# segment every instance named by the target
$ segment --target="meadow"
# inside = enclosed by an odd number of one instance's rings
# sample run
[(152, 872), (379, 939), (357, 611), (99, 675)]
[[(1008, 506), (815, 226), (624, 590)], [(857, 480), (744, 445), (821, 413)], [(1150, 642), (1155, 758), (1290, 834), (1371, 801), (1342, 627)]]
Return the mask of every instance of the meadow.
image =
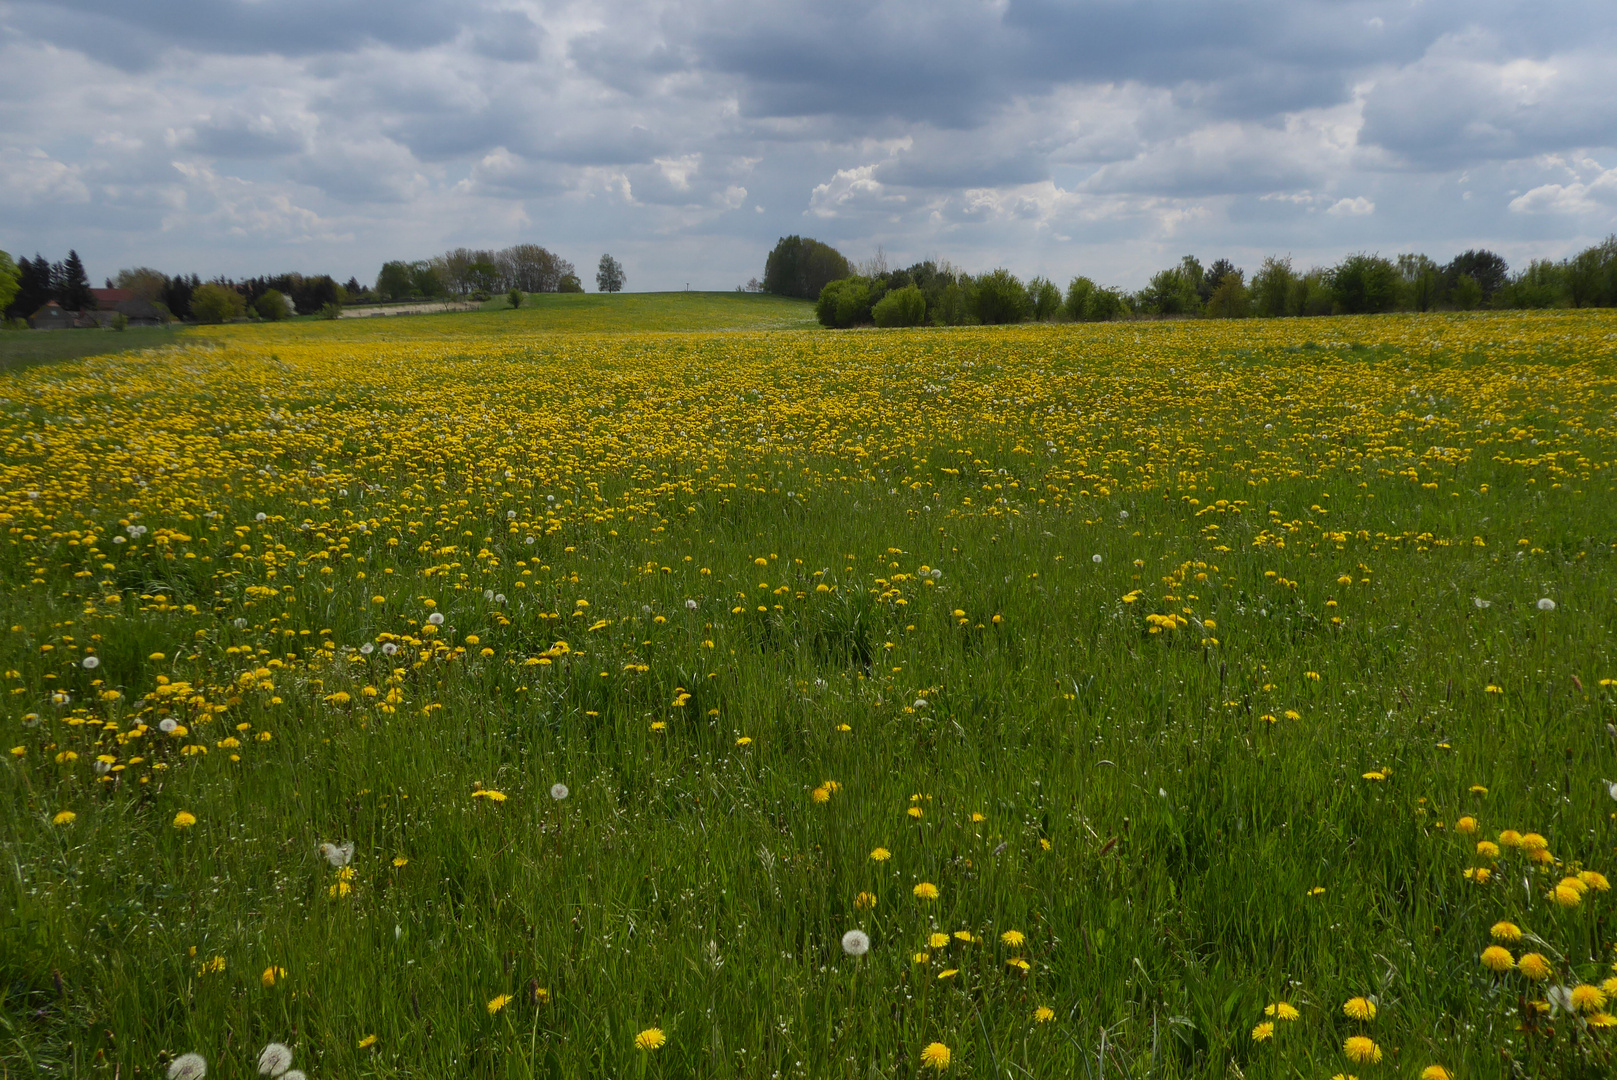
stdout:
[(1613, 1071), (1617, 777), (1617, 315), (1595, 312), (1105, 324), (892, 332), (623, 330), (601, 306), (565, 331), (494, 326), (523, 312), (214, 328), (207, 340), (0, 375), (2, 757), (0, 768), (0, 1067), (7, 1076), (166, 1076), (256, 1077), (261, 1047), (278, 1041), (308, 1077), (1400, 1077), (1597, 1077)]

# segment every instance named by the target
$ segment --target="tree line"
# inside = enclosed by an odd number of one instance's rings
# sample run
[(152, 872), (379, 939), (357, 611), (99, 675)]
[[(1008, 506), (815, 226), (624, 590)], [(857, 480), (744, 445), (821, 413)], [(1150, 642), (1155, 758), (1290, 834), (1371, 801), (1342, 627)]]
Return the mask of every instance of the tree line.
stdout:
[[(113, 278), (105, 279), (105, 288), (129, 291), (133, 298), (152, 304), (165, 319), (215, 323), (244, 317), (278, 319), (297, 314), (333, 313), (347, 303), (366, 299), (370, 292), (353, 278), (344, 286), (328, 275), (278, 274), (238, 280), (223, 276), (204, 282), (198, 274), (169, 274), (145, 266), (120, 270)], [(0, 251), (0, 278), (10, 277), (12, 284), (0, 310), (12, 325), (27, 319), (53, 300), (66, 311), (79, 312), (97, 307), (84, 266), (75, 249), (65, 259), (54, 263), (40, 255), (15, 262)]]
[(1514, 273), (1501, 255), (1484, 249), (1469, 250), (1442, 264), (1420, 253), (1393, 258), (1358, 252), (1331, 266), (1297, 270), (1289, 257), (1268, 256), (1251, 276), (1225, 258), (1205, 265), (1193, 254), (1153, 275), (1145, 287), (1132, 293), (1077, 275), (1063, 289), (1044, 276), (1024, 282), (1003, 267), (974, 277), (943, 260), (926, 260), (901, 269), (888, 269), (882, 256), (856, 267), (830, 245), (795, 235), (781, 239), (766, 261), (763, 291), (815, 300), (818, 320), (827, 327), (997, 324), (1027, 321), (1101, 321), (1125, 318), (1198, 317), (1220, 318), (1305, 316), (1413, 311), (1579, 307), (1617, 307), (1617, 236), (1561, 261), (1536, 260)]
[(411, 262), (393, 260), (383, 264), (374, 289), (380, 299), (390, 301), (460, 297), (485, 300), (496, 294), (517, 290), (524, 293), (584, 292), (584, 288), (573, 264), (537, 244), (523, 243), (499, 251), (458, 247), (433, 258)]
[[(374, 287), (367, 287), (353, 277), (341, 285), (331, 275), (287, 273), (238, 279), (222, 276), (205, 281), (197, 273), (169, 275), (146, 266), (124, 269), (105, 281), (105, 288), (127, 290), (134, 298), (152, 304), (164, 319), (212, 324), (245, 319), (277, 320), (295, 315), (338, 315), (344, 306), (382, 301), (463, 298), (483, 301), (498, 293), (584, 292), (573, 264), (536, 244), (517, 244), (499, 251), (459, 247), (433, 258), (414, 262), (392, 261), (383, 264)], [(52, 301), (73, 313), (97, 307), (82, 261), (75, 251), (56, 263), (38, 255), (15, 262), (0, 251), (0, 309), (9, 325), (19, 325)], [(602, 291), (619, 292), (626, 280), (621, 263), (605, 254), (597, 271), (597, 285)]]

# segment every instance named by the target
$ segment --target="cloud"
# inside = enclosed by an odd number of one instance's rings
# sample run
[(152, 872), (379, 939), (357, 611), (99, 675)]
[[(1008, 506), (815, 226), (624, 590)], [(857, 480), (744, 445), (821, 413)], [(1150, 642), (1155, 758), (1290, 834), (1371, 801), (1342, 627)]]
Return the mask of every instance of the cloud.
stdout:
[(1178, 255), (1282, 251), (1324, 263), (1349, 250), (1429, 250), (1436, 258), (1483, 245), (1521, 257), (1556, 255), (1617, 224), (1617, 179), (1599, 163), (1617, 160), (1617, 21), (1595, 0), (1529, 8), (1504, 0), (994, 0), (710, 0), (698, 5), (672, 0), (321, 0), (0, 0), (0, 207), (8, 244), (51, 253), (75, 244), (99, 275), (136, 262), (189, 267), (201, 273), (257, 273), (296, 256), (306, 269), (367, 276), (385, 259), (422, 257), (447, 246), (547, 242), (588, 266), (603, 248), (633, 253), (635, 286), (733, 285), (757, 274), (775, 237), (807, 230), (861, 258), (883, 244), (895, 262), (940, 253), (971, 269), (994, 265), (1137, 284)]
[(89, 189), (83, 180), (81, 168), (55, 159), (39, 148), (28, 150), (0, 150), (0, 192), (7, 201), (18, 206), (27, 206), (39, 203), (86, 203), (90, 197)]
[[(1537, 186), (1510, 200), (1509, 209), (1516, 214), (1610, 215), (1617, 206), (1617, 168), (1602, 170), (1596, 162), (1584, 161), (1581, 169), (1572, 169), (1575, 179), (1566, 183), (1548, 183)], [(1578, 173), (1594, 171), (1590, 180), (1577, 179)]]
[(1376, 208), (1374, 202), (1362, 196), (1349, 197), (1336, 200), (1325, 212), (1335, 217), (1351, 217), (1366, 216), (1374, 213)]

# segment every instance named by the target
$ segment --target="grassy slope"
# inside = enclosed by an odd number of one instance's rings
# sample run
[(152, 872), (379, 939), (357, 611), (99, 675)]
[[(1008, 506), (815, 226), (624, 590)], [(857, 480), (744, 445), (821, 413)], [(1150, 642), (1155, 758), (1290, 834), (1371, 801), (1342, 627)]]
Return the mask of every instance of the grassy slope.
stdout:
[[(1614, 562), (1612, 317), (1580, 314), (685, 338), (650, 342), (558, 334), (528, 354), (463, 361), (482, 344), (451, 331), (529, 317), (500, 313), (233, 329), (246, 348), (191, 357), (183, 385), (133, 360), (7, 376), (0, 399), (31, 401), (39, 415), (0, 413), (15, 536), (0, 552), (0, 668), (15, 671), (1, 718), (0, 829), (0, 1069), (11, 1075), (157, 1075), (165, 1054), (201, 1050), (218, 1077), (252, 1076), (251, 1057), (268, 1038), (289, 1039), (311, 1076), (909, 1076), (933, 1039), (954, 1049), (953, 1077), (1413, 1077), (1431, 1061), (1467, 1076), (1500, 1076), (1503, 1045), (1535, 1076), (1574, 1076), (1557, 1044), (1517, 1032), (1520, 977), (1491, 977), (1476, 961), (1497, 918), (1552, 941), (1561, 978), (1604, 978), (1612, 895), (1560, 912), (1519, 853), (1503, 853), (1504, 885), (1473, 886), (1461, 870), (1484, 863), (1456, 821), (1544, 832), (1557, 857), (1611, 870), (1614, 693)], [(154, 732), (122, 746), (72, 714), (117, 716), (125, 733), (159, 676), (188, 680), (223, 716), (162, 705), (196, 721), (195, 758)], [(423, 632), (430, 597), (465, 658), (318, 660), (318, 649)], [(316, 842), (353, 838), (356, 892), (340, 899)], [(131, 508), (186, 537), (111, 543)], [(1277, 997), (1303, 1011), (1268, 1044), (1248, 1034)], [(1382, 1067), (1350, 1066), (1339, 1048), (1362, 1031), (1386, 1048)], [(1209, 622), (1151, 636), (1144, 615), (1182, 611)], [(1348, 1022), (1341, 1002), (1367, 992), (1381, 1002), (1374, 1024)], [(104, 750), (130, 764), (120, 780), (95, 781), (89, 765)], [(630, 1040), (655, 1023), (670, 1042), (648, 1061)], [(545, 668), (524, 663), (562, 635), (576, 651)], [(857, 964), (837, 944), (855, 925), (875, 940)], [(105, 550), (92, 555), (69, 532), (91, 524)], [(843, 785), (821, 806), (808, 792), (827, 778)], [(362, 693), (400, 692), (396, 714)], [(101, 668), (74, 663), (92, 640)]]
[(27, 331), (0, 331), (0, 371), (37, 364), (162, 346), (181, 340), (187, 330), (153, 327), (134, 327), (121, 332), (101, 330)]
[(503, 297), (489, 302), (481, 312), (460, 312), (338, 320), (302, 319), (275, 324), (243, 323), (224, 328), (132, 328), (120, 333), (97, 330), (0, 332), (0, 372), (34, 364), (111, 354), (199, 339), (199, 331), (208, 336), (271, 340), (423, 340), (471, 337), (483, 339), (554, 334), (773, 330), (813, 328), (817, 325), (810, 302), (755, 294), (700, 292), (589, 294), (529, 294), (522, 309), (512, 312)]
[[(483, 334), (553, 332), (664, 332), (799, 329), (817, 326), (811, 302), (766, 295), (728, 292), (665, 292), (661, 293), (581, 294), (528, 294), (521, 310), (512, 311), (503, 296), (494, 298), (455, 331)], [(410, 333), (433, 333), (429, 327), (410, 328)], [(417, 316), (411, 318), (436, 319), (442, 316)]]

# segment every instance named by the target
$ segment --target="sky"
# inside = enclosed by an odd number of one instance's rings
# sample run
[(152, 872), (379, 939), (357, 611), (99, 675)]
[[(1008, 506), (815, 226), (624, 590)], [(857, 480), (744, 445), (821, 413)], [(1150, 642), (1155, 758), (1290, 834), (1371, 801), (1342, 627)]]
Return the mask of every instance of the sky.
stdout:
[(1187, 252), (1254, 270), (1266, 254), (1290, 254), (1297, 266), (1328, 265), (1349, 252), (1423, 252), (1443, 261), (1472, 246), (1494, 249), (1515, 265), (1569, 254), (1617, 230), (1617, 7), (1611, 0), (1193, 0), (711, 0), (707, 2), (482, 0), (0, 0), (0, 247), (18, 257), (78, 250), (95, 284), (128, 265), (233, 277), (298, 270), (372, 282), (383, 260), (426, 258), (449, 248), (539, 243), (575, 263), (589, 287), (603, 251), (623, 262), (629, 290), (731, 289), (758, 275), (777, 238), (794, 233), (828, 241), (857, 263), (882, 253), (890, 266), (938, 256), (974, 273), (1001, 267), (1062, 282), (1077, 274), (1133, 289)]

